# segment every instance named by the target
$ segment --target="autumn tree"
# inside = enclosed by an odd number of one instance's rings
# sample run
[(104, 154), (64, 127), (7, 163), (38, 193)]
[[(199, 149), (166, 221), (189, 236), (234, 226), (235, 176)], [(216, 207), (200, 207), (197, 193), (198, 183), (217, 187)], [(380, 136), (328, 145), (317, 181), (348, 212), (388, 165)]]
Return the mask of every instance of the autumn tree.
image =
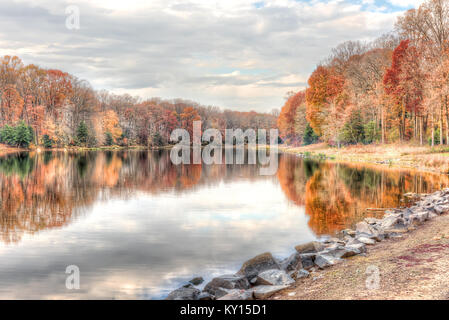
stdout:
[[(413, 125), (410, 121), (414, 117), (421, 116), (421, 105), (423, 98), (423, 87), (422, 83), (424, 76), (420, 70), (419, 59), (418, 61), (419, 54), (416, 48), (409, 45), (410, 40), (403, 40), (393, 52), (391, 67), (387, 69), (383, 81), (385, 88), (385, 92), (393, 98), (393, 104), (390, 111), (394, 114), (395, 121), (399, 132), (399, 139), (403, 142), (406, 138), (410, 138), (410, 132), (409, 128)], [(407, 117), (408, 113), (410, 113), (411, 117)], [(416, 129), (416, 121), (414, 126)], [(417, 131), (415, 130), (415, 136)]]
[(121, 137), (122, 133), (122, 129), (120, 128), (118, 115), (112, 110), (108, 110), (104, 112), (103, 119), (103, 130), (107, 136), (109, 134), (112, 139), (112, 142), (115, 142)]
[[(279, 131), (280, 137), (290, 143), (299, 142), (295, 140), (300, 137), (300, 133), (295, 130), (297, 130), (296, 121), (297, 117), (301, 118), (302, 114), (298, 114), (298, 110), (301, 106), (305, 106), (305, 91), (301, 91), (291, 96), (290, 96), (282, 108), (278, 118), (277, 124)], [(304, 113), (303, 116), (305, 119), (305, 108), (302, 108)]]
[(196, 121), (201, 120), (201, 118), (198, 113), (198, 112), (195, 108), (191, 107), (186, 107), (180, 115), (181, 124), (182, 128), (183, 128), (188, 131), (191, 138), (192, 140), (193, 134), (193, 122)]
[(1, 98), (0, 119), (2, 120), (2, 124), (12, 124), (19, 120), (22, 114), (24, 102), (23, 98), (19, 94), (13, 85), (7, 85), (4, 89)]

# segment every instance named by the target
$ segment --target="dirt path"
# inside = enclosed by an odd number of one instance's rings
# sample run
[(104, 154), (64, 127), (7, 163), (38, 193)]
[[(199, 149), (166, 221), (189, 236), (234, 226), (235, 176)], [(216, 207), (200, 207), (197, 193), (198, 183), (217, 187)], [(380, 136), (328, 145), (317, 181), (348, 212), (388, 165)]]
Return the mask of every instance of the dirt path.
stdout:
[[(355, 256), (327, 269), (311, 273), (310, 277), (298, 280), (294, 286), (276, 294), (270, 299), (425, 299), (449, 299), (449, 213), (426, 222), (415, 230), (405, 234), (400, 239), (389, 239), (368, 248), (367, 256)], [(373, 273), (366, 274), (368, 266), (376, 266), (379, 271), (379, 284), (378, 289), (368, 290), (366, 284), (367, 279), (376, 279)]]

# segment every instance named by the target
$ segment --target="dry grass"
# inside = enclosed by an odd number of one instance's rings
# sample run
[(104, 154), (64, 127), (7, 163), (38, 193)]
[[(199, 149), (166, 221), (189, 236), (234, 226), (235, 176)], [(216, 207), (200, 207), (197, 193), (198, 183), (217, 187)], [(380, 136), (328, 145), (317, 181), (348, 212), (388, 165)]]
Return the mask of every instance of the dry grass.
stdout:
[(313, 156), (323, 156), (338, 161), (374, 163), (406, 168), (412, 168), (420, 170), (442, 173), (449, 173), (449, 146), (438, 146), (433, 148), (428, 146), (422, 146), (411, 144), (394, 144), (378, 145), (374, 144), (370, 145), (356, 145), (339, 148), (331, 147), (323, 143), (308, 146), (296, 147), (280, 146), (280, 149), (286, 152), (295, 153), (309, 154)]

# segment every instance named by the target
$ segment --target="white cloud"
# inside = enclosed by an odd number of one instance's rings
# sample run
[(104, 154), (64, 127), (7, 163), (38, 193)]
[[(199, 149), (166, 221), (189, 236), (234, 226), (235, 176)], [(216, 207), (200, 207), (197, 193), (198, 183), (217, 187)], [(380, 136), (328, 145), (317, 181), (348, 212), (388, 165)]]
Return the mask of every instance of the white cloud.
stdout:
[(411, 6), (416, 8), (425, 1), (423, 0), (389, 0), (390, 3), (396, 6), (405, 8)]
[(182, 97), (227, 108), (251, 109), (266, 111), (282, 105), (285, 92), (304, 88), (307, 77), (317, 64), (329, 54), (331, 48), (346, 40), (371, 40), (391, 29), (398, 13), (382, 12), (372, 5), (367, 9), (348, 1), (327, 1), (315, 0), (307, 2), (288, 0), (263, 1), (263, 5), (256, 5), (260, 0), (211, 1), (207, 0), (171, 1), (154, 0), (150, 1), (130, 0), (125, 2), (105, 0), (95, 1), (80, 0), (76, 2), (80, 9), (81, 30), (69, 30), (65, 28), (65, 8), (72, 1), (41, 1), (23, 0), (12, 2), (0, 0), (0, 54), (16, 54), (22, 57), (26, 63), (36, 63), (46, 67), (59, 68), (88, 80), (98, 89), (107, 89), (119, 92), (141, 93), (144, 97), (157, 96), (168, 98)]

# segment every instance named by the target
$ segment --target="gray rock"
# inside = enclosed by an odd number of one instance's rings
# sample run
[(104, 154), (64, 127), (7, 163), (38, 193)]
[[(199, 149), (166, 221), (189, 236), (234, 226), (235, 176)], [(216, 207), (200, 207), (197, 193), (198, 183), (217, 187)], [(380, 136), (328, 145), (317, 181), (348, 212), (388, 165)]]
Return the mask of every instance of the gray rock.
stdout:
[(245, 262), (240, 269), (237, 274), (246, 276), (250, 280), (255, 277), (259, 273), (266, 270), (275, 269), (280, 269), (280, 267), (276, 260), (272, 257), (271, 253), (267, 252), (259, 255)]
[(198, 298), (200, 294), (200, 290), (199, 290), (191, 285), (189, 286), (184, 286), (173, 291), (169, 294), (165, 300), (198, 300)]
[(356, 224), (356, 238), (360, 236), (362, 236), (375, 239), (376, 241), (380, 241), (384, 239), (384, 234), (383, 230), (379, 224), (373, 225), (371, 225), (363, 221)]
[(287, 272), (298, 270), (302, 268), (302, 264), (300, 254), (297, 252), (295, 252), (287, 258), (280, 262), (279, 264), (281, 269)]
[(349, 229), (345, 229), (340, 232), (344, 235), (346, 235), (352, 237), (354, 237), (356, 234), (357, 233), (353, 230)]
[(290, 285), (294, 283), (294, 280), (284, 271), (282, 270), (274, 269), (272, 270), (267, 270), (262, 272), (258, 274), (256, 284), (259, 285)]
[(199, 285), (204, 282), (204, 279), (201, 277), (196, 277), (192, 279), (189, 282), (194, 285)]
[(332, 237), (330, 238), (329, 238), (325, 240), (324, 241), (325, 244), (331, 244), (329, 245), (338, 244), (344, 244), (344, 241), (338, 238)]
[(362, 221), (356, 224), (356, 232), (361, 233), (370, 234), (374, 234), (375, 232), (375, 230), (366, 222)]
[(214, 289), (214, 293), (216, 294), (212, 295), (216, 298), (214, 299), (218, 299), (223, 296), (227, 295), (230, 291), (230, 290), (234, 290), (232, 289), (228, 289), (220, 287), (218, 287)]
[(427, 211), (420, 211), (422, 212), (417, 212), (410, 215), (408, 218), (411, 224), (420, 224), (424, 222), (429, 219), (429, 212)]
[(441, 206), (437, 205), (436, 204), (433, 208), (433, 210), (436, 214), (440, 215), (445, 211)]
[(296, 279), (299, 279), (309, 277), (310, 273), (306, 270), (304, 269), (300, 269), (302, 270), (297, 271), (296, 275)]
[[(218, 277), (214, 278), (205, 286), (203, 291), (207, 292), (213, 295), (218, 298), (228, 293), (229, 289), (249, 289), (250, 285), (247, 279), (244, 275), (223, 275)], [(222, 290), (226, 288), (227, 290)]]
[(358, 237), (357, 240), (362, 243), (368, 245), (374, 245), (376, 241), (372, 239), (365, 237), (361, 236), (363, 237)]
[(315, 253), (323, 250), (324, 248), (323, 244), (320, 242), (316, 241), (312, 241), (304, 244), (298, 245), (295, 248), (297, 252), (301, 254), (308, 253)]
[(370, 225), (373, 225), (380, 222), (380, 219), (373, 218), (371, 217), (367, 217), (369, 218), (365, 218), (364, 221)]
[(304, 254), (300, 254), (301, 262), (304, 270), (305, 269), (309, 269), (313, 267), (314, 265), (314, 261), (316, 254), (317, 253), (306, 253)]
[(314, 263), (321, 269), (322, 269), (326, 268), (335, 264), (338, 260), (324, 253), (324, 254), (319, 253), (315, 258), (315, 259)]
[(223, 296), (216, 300), (252, 300), (253, 298), (253, 290), (246, 290), (236, 289), (232, 289), (227, 294)]
[(215, 297), (210, 294), (211, 293), (205, 292), (201, 292), (198, 297), (198, 300), (213, 300), (214, 298)]
[(286, 288), (288, 288), (288, 286), (281, 286), (283, 285), (276, 286), (264, 285), (260, 285), (262, 286), (257, 286), (253, 288), (253, 294), (256, 299), (265, 299), (269, 297), (275, 293), (282, 290)]
[(345, 251), (345, 253), (340, 257), (343, 258), (347, 258), (356, 255), (361, 254), (366, 252), (366, 247), (364, 243), (358, 243), (356, 244), (349, 244), (344, 247)]
[(320, 253), (320, 254), (324, 254), (331, 257), (335, 259), (338, 259), (342, 257), (345, 253), (345, 251), (344, 246), (340, 245), (338, 245), (331, 247), (327, 248), (321, 252)]

